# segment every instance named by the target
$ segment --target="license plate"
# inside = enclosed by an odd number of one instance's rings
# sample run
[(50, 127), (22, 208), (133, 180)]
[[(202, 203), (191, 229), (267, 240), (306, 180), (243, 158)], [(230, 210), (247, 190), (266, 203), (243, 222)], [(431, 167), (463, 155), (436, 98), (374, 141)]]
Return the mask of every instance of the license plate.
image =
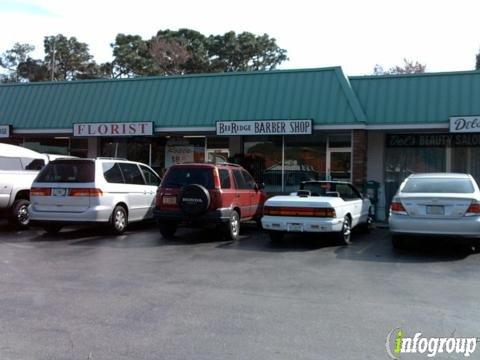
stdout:
[(176, 197), (172, 196), (164, 196), (163, 199), (163, 204), (170, 205), (175, 205), (176, 203)]
[(52, 191), (52, 195), (55, 196), (65, 196), (66, 194), (66, 189), (64, 188), (53, 188)]
[(303, 232), (303, 225), (301, 224), (288, 224), (287, 226), (287, 230), (291, 232)]
[(427, 206), (426, 209), (426, 214), (429, 215), (444, 215), (444, 206)]

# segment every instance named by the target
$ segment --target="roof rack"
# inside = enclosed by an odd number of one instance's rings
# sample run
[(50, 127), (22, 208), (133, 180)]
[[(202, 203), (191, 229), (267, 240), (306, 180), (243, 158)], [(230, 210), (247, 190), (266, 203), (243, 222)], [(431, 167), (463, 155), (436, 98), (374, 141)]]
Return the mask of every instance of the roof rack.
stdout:
[(186, 162), (180, 163), (177, 165), (194, 164), (203, 164), (222, 165), (238, 167), (241, 167), (241, 165), (233, 163), (226, 162), (220, 161), (215, 162), (213, 161), (207, 161), (203, 162)]
[(129, 160), (125, 158), (113, 157), (97, 157), (94, 159), (99, 160), (123, 160), (127, 161)]

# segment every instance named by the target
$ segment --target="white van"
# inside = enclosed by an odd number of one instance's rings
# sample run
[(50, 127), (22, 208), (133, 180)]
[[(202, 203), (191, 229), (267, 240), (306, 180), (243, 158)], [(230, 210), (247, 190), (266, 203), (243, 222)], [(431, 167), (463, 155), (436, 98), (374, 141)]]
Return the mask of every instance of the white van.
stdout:
[(31, 221), (50, 233), (57, 233), (65, 224), (77, 224), (100, 223), (109, 224), (114, 234), (120, 234), (124, 232), (129, 222), (139, 221), (152, 218), (156, 192), (161, 178), (148, 166), (144, 164), (130, 161), (108, 158), (96, 159), (60, 159), (52, 161), (40, 172), (32, 185), (31, 194), (31, 203), (29, 210)]

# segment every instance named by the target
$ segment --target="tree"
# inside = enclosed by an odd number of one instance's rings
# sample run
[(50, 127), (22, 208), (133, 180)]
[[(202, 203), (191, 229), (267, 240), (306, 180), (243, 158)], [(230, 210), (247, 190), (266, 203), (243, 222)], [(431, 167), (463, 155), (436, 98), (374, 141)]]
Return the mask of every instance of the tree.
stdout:
[(154, 67), (159, 70), (160, 73), (168, 75), (180, 75), (186, 73), (186, 63), (191, 57), (190, 53), (182, 43), (175, 39), (171, 39), (160, 36), (151, 39), (150, 52), (154, 62)]
[(381, 65), (376, 64), (374, 68), (374, 75), (398, 75), (418, 73), (424, 73), (426, 69), (426, 65), (419, 63), (418, 61), (408, 60), (405, 58), (403, 59), (404, 63), (403, 66), (395, 66), (390, 68), (389, 70), (385, 71)]
[(42, 60), (35, 60), (29, 57), (27, 60), (19, 64), (17, 68), (17, 72), (19, 77), (24, 81), (34, 82), (43, 81), (48, 81), (50, 78), (49, 70), (47, 66), (43, 62)]
[(92, 55), (89, 52), (88, 44), (80, 42), (74, 37), (68, 38), (61, 34), (54, 36), (46, 36), (44, 39), (44, 48), (45, 56), (44, 63), (48, 66), (49, 70), (53, 76), (53, 80), (74, 80), (78, 78), (83, 78), (88, 75), (95, 66)]
[(114, 58), (114, 77), (129, 77), (147, 75), (164, 75), (215, 72), (238, 71), (271, 70), (287, 59), (286, 51), (277, 46), (275, 38), (271, 38), (266, 34), (257, 36), (247, 31), (237, 35), (234, 31), (221, 35), (214, 35), (207, 37), (194, 30), (188, 29), (174, 30), (159, 30), (156, 35), (149, 40), (143, 40), (139, 35), (132, 35), (118, 34), (115, 41), (112, 45)]
[(1, 81), (4, 82), (16, 82), (20, 81), (18, 72), (18, 68), (20, 64), (26, 62), (30, 58), (29, 54), (34, 51), (35, 47), (33, 45), (27, 44), (15, 43), (12, 48), (4, 52), (0, 57), (0, 67), (4, 68), (8, 73), (2, 76)]
[(209, 53), (211, 60), (211, 71), (242, 71), (271, 70), (284, 61), (288, 59), (286, 55), (286, 51), (277, 46), (275, 38), (271, 38), (266, 34), (259, 36), (246, 32), (237, 35), (232, 31), (223, 35), (211, 36), (208, 38), (209, 46)]
[(476, 62), (475, 69), (478, 70), (480, 69), (480, 50), (479, 52), (476, 56)]
[(183, 64), (183, 73), (200, 73), (209, 72), (210, 68), (209, 52), (207, 38), (199, 32), (194, 30), (182, 28), (177, 31), (167, 30), (162, 30), (158, 31), (156, 36), (151, 40), (153, 44), (155, 38), (160, 38), (169, 40), (171, 42), (173, 41), (182, 46), (182, 52), (187, 51), (189, 55), (185, 62)]
[(151, 57), (149, 46), (150, 46), (149, 41), (144, 40), (138, 35), (132, 35), (118, 34), (115, 39), (115, 43), (111, 44), (113, 51), (114, 59), (112, 63), (112, 73), (114, 77), (130, 77), (155, 74), (152, 56)]

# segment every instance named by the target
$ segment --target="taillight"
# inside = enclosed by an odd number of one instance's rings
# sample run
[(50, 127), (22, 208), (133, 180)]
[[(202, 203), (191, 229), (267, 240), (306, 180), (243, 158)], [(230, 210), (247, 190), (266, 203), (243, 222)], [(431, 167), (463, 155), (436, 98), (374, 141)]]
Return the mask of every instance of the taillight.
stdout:
[(466, 216), (479, 216), (480, 214), (480, 202), (473, 200), (466, 212), (465, 215)]
[(216, 168), (214, 168), (213, 171), (213, 178), (214, 188), (219, 189), (220, 189), (221, 185), (221, 182), (218, 169)]
[(222, 208), (222, 193), (220, 189), (212, 189), (209, 191), (211, 200), (210, 204), (210, 208), (213, 209), (214, 209)]
[(103, 195), (103, 193), (101, 189), (95, 188), (70, 188), (68, 192), (68, 195), (74, 197), (99, 197)]
[(50, 196), (51, 194), (51, 188), (45, 188), (33, 187), (35, 188), (31, 188), (30, 193), (31, 196)]
[(294, 207), (284, 207), (264, 206), (263, 213), (264, 215), (277, 216), (287, 216), (310, 217), (327, 217), (332, 218), (336, 217), (335, 209), (331, 208), (316, 208)]
[(407, 212), (403, 205), (400, 201), (392, 201), (391, 205), (390, 206), (390, 213), (392, 214), (396, 214), (407, 215)]

